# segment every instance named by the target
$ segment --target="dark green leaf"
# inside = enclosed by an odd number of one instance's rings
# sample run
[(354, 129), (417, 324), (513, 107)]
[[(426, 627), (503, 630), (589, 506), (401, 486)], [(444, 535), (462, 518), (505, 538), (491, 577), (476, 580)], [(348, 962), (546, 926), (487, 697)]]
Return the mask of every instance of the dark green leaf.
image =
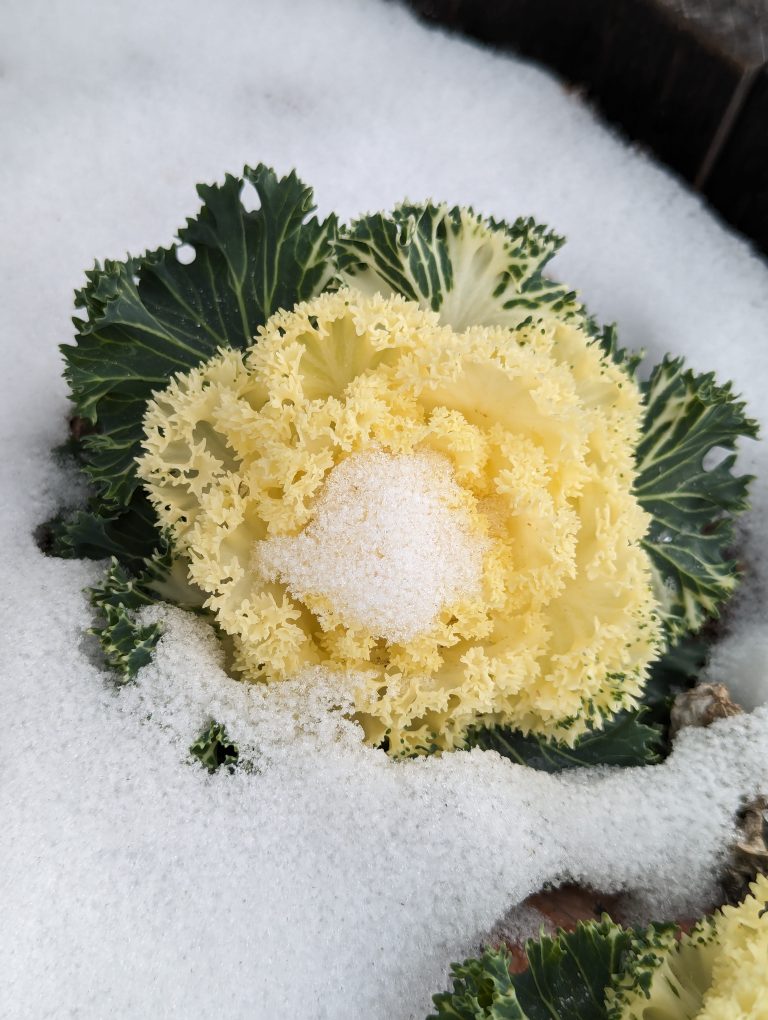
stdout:
[[(622, 974), (631, 949), (638, 953), (645, 944), (645, 937), (615, 924), (606, 916), (599, 922), (580, 922), (572, 933), (561, 931), (553, 938), (546, 936), (527, 942), (525, 949), (529, 969), (520, 974), (510, 974), (511, 957), (506, 949), (486, 950), (480, 957), (452, 965), (453, 990), (432, 997), (438, 1011), (426, 1020), (575, 1020), (608, 1020), (604, 994), (614, 979)], [(654, 930), (649, 930), (649, 937), (655, 938)]]
[(563, 243), (563, 239), (530, 219), (518, 219), (512, 225), (476, 215), (472, 209), (429, 204), (421, 205), (401, 204), (389, 215), (379, 213), (357, 220), (335, 243), (341, 280), (367, 293), (399, 294), (439, 313), (442, 321), (459, 330), (475, 325), (517, 326), (529, 316), (553, 311), (563, 318), (583, 319), (583, 311), (571, 290), (542, 276), (545, 265)]
[(614, 924), (606, 916), (600, 923), (580, 922), (572, 933), (560, 932), (554, 939), (547, 936), (527, 942), (526, 953), (529, 964), (528, 970), (514, 978), (515, 989), (527, 1020), (605, 1020), (607, 1016), (605, 1005), (605, 990), (615, 974), (621, 971), (623, 957), (632, 943), (632, 933)]
[(102, 626), (95, 627), (90, 630), (98, 639), (107, 665), (118, 674), (119, 682), (126, 683), (135, 677), (140, 669), (151, 661), (153, 651), (162, 634), (162, 627), (158, 623), (142, 626), (136, 623), (129, 612), (122, 607), (106, 606), (103, 611), (104, 622)]
[(50, 523), (52, 544), (51, 554), (69, 558), (103, 559), (112, 556), (118, 557), (123, 564), (133, 569), (141, 569), (146, 559), (152, 556), (159, 542), (159, 537), (155, 513), (142, 490), (136, 490), (126, 509), (97, 509), (78, 511), (60, 518)]
[[(335, 229), (334, 216), (321, 223), (312, 216), (312, 193), (293, 173), (279, 180), (271, 169), (262, 166), (244, 169), (243, 179), (227, 176), (223, 185), (197, 187), (204, 207), (179, 233), (180, 242), (194, 250), (194, 261), (180, 261), (175, 246), (121, 262), (108, 261), (87, 273), (87, 284), (76, 296), (76, 306), (85, 310), (85, 318), (76, 318), (76, 346), (63, 346), (67, 375), (77, 413), (97, 425), (97, 432), (82, 439), (87, 471), (97, 487), (102, 503), (115, 508), (129, 505), (137, 485), (134, 460), (139, 453), (145, 404), (153, 391), (166, 387), (173, 373), (187, 371), (213, 355), (219, 347), (246, 347), (265, 320), (279, 307), (290, 307), (319, 293), (331, 278), (330, 248)], [(240, 199), (245, 182), (254, 185), (262, 205), (257, 211), (246, 211)]]
[(92, 633), (98, 638), (107, 664), (118, 673), (122, 682), (127, 682), (136, 676), (139, 669), (151, 660), (152, 652), (162, 634), (162, 626), (158, 623), (142, 626), (135, 621), (133, 613), (144, 606), (157, 602), (157, 596), (145, 586), (141, 579), (135, 578), (117, 560), (113, 559), (102, 584), (90, 590), (91, 602), (104, 619), (102, 625), (93, 628)]
[(172, 557), (171, 550), (165, 547), (152, 557), (141, 561), (141, 570), (136, 573), (113, 557), (102, 583), (89, 590), (91, 603), (101, 616), (102, 622), (91, 631), (99, 640), (107, 665), (118, 673), (123, 683), (135, 678), (139, 669), (150, 661), (153, 650), (162, 633), (162, 626), (158, 622), (143, 626), (134, 619), (136, 611), (147, 605), (153, 605), (160, 601), (169, 601), (184, 608), (199, 609), (204, 599), (203, 593), (188, 583), (186, 561)]
[(594, 320), (590, 320), (588, 328), (590, 333), (594, 335), (605, 352), (614, 362), (624, 368), (628, 375), (634, 376), (638, 367), (642, 361), (644, 356), (642, 352), (637, 353), (631, 352), (624, 348), (619, 347), (617, 329), (614, 324), (601, 327)]
[(630, 766), (651, 764), (659, 761), (660, 728), (642, 723), (643, 709), (634, 712), (622, 711), (606, 722), (604, 728), (582, 736), (573, 747), (532, 735), (525, 736), (518, 731), (505, 727), (479, 728), (472, 732), (468, 739), (469, 746), (477, 746), (487, 750), (493, 750), (517, 763), (548, 772), (557, 772), (566, 769), (599, 765)]
[(660, 725), (665, 732), (669, 726), (671, 705), (676, 695), (694, 684), (707, 660), (709, 643), (700, 636), (691, 636), (682, 639), (663, 654), (651, 667), (650, 674), (642, 695), (642, 703), (646, 710), (646, 722)]
[(624, 955), (621, 970), (616, 973), (606, 991), (606, 1012), (608, 1020), (622, 1020), (626, 1017), (640, 1016), (662, 1020), (688, 1020), (701, 1015), (701, 1009), (706, 993), (712, 982), (712, 968), (716, 953), (716, 927), (712, 918), (705, 918), (698, 924), (689, 941), (687, 937), (680, 941), (680, 928), (673, 924), (653, 924), (643, 932), (634, 933), (629, 950)]
[(518, 1002), (510, 970), (511, 957), (504, 948), (496, 950), (487, 949), (479, 959), (467, 959), (463, 964), (453, 964), (451, 968), (453, 979), (453, 991), (432, 996), (437, 1012), (429, 1016), (426, 1020), (527, 1020)]
[(733, 516), (746, 508), (749, 477), (733, 475), (735, 455), (729, 455), (714, 467), (704, 468), (703, 459), (713, 449), (733, 450), (738, 438), (757, 436), (757, 423), (744, 415), (744, 404), (733, 395), (730, 384), (718, 387), (712, 374), (698, 375), (684, 369), (682, 359), (666, 359), (656, 367), (643, 388), (647, 405), (644, 429), (637, 456), (638, 475), (636, 489), (639, 501), (653, 518), (645, 544), (651, 557), (659, 599), (669, 636), (673, 639), (698, 630), (734, 592), (738, 578), (737, 564), (726, 555), (733, 533)]
[(225, 765), (231, 772), (239, 761), (239, 748), (229, 740), (226, 729), (224, 725), (212, 720), (192, 744), (189, 749), (192, 756), (198, 759), (205, 768), (212, 773)]

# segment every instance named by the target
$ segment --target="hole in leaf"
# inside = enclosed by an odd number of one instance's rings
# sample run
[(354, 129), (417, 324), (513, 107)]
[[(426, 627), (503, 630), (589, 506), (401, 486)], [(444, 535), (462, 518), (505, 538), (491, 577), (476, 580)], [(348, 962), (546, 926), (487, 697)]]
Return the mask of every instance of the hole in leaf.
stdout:
[(186, 244), (181, 244), (176, 246), (175, 251), (176, 258), (178, 262), (184, 265), (188, 265), (194, 262), (196, 255), (195, 249), (192, 245)]
[(706, 452), (703, 458), (702, 466), (705, 471), (710, 471), (717, 467), (731, 452), (721, 447), (715, 447)]
[(261, 208), (261, 204), (258, 193), (254, 185), (249, 181), (245, 179), (240, 197), (241, 203), (246, 212), (253, 212), (257, 211)]

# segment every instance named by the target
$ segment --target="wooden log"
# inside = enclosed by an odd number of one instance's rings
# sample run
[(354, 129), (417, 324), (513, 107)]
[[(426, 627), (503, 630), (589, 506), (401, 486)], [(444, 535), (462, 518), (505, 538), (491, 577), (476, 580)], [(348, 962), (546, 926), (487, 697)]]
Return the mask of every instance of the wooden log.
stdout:
[(412, 5), (424, 16), (496, 46), (510, 49), (550, 66), (580, 90), (634, 141), (648, 148), (705, 195), (720, 214), (768, 252), (768, 0), (498, 0), (411, 0)]

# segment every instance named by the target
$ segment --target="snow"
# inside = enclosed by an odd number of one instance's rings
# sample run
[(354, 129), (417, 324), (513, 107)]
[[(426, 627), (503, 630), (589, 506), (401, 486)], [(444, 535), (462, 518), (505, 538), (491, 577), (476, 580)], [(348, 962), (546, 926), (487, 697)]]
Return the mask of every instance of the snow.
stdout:
[(763, 599), (756, 604), (747, 601), (752, 592), (748, 591), (740, 596), (734, 607), (735, 613), (731, 619), (732, 625), (726, 634), (714, 647), (702, 677), (706, 682), (723, 683), (731, 689), (735, 698), (744, 709), (751, 710), (768, 700), (768, 633)]
[(309, 525), (295, 537), (272, 537), (256, 544), (253, 561), (266, 580), (280, 578), (294, 597), (303, 600), (308, 594), (324, 596), (347, 627), (362, 627), (375, 636), (403, 644), (432, 629), (440, 612), (464, 596), (475, 595), (479, 588), (485, 542), (478, 533), (473, 533), (470, 515), (461, 505), (462, 495), (446, 457), (427, 453), (395, 456), (377, 451), (349, 456), (330, 472)]
[[(505, 218), (531, 213), (570, 237), (552, 269), (579, 290), (595, 315), (619, 324), (623, 344), (686, 355), (694, 367), (732, 379), (766, 426), (768, 269), (675, 180), (607, 132), (580, 101), (544, 72), (421, 26), (401, 7), (381, 0), (132, 3), (8, 1), (0, 50), (0, 114), (4, 126), (0, 202), (5, 242), (0, 251), (5, 368), (0, 475), (3, 646), (0, 877), (4, 1017), (185, 1017), (217, 1012), (232, 1018), (421, 1018), (428, 1012), (430, 995), (446, 984), (447, 968), (524, 897), (548, 880), (588, 880), (605, 891), (632, 887), (647, 911), (685, 912), (707, 898), (709, 877), (731, 835), (734, 806), (767, 783), (768, 709), (682, 734), (671, 759), (656, 769), (560, 777), (532, 774), (488, 752), (396, 764), (360, 744), (354, 726), (326, 707), (344, 698), (306, 680), (265, 688), (238, 685), (222, 673), (217, 646), (200, 621), (166, 609), (166, 635), (139, 683), (117, 693), (97, 663), (83, 589), (100, 575), (98, 565), (43, 558), (31, 532), (64, 502), (76, 502), (75, 482), (47, 453), (65, 433), (66, 402), (56, 345), (70, 338), (71, 292), (92, 260), (164, 244), (197, 204), (192, 185), (261, 160), (285, 171), (294, 166), (314, 186), (321, 211), (351, 215), (430, 195)], [(768, 700), (765, 640), (767, 446), (747, 444), (743, 466), (758, 476), (742, 549), (749, 576), (712, 666), (751, 707)], [(187, 746), (211, 717), (224, 722), (252, 768), (210, 777), (187, 757)]]

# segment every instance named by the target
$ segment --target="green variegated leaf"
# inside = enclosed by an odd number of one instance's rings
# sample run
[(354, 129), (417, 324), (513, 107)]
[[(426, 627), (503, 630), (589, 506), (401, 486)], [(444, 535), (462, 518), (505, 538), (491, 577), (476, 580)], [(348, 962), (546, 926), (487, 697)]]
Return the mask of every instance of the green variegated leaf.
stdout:
[(123, 607), (107, 605), (103, 608), (103, 625), (92, 628), (91, 632), (98, 638), (106, 664), (117, 673), (120, 683), (125, 683), (134, 678), (140, 669), (151, 661), (153, 651), (162, 633), (162, 627), (157, 623), (143, 626), (137, 623), (129, 612)]
[[(104, 506), (125, 507), (131, 500), (137, 485), (134, 461), (138, 455), (145, 404), (153, 391), (164, 388), (174, 373), (191, 369), (223, 347), (248, 345), (259, 328), (276, 309), (313, 297), (325, 287), (334, 272), (329, 258), (336, 222), (333, 216), (321, 223), (312, 216), (312, 192), (293, 173), (280, 180), (268, 167), (245, 168), (242, 179), (228, 176), (223, 184), (197, 187), (204, 207), (179, 233), (180, 245), (121, 262), (108, 261), (87, 273), (87, 284), (76, 296), (76, 306), (85, 310), (85, 317), (74, 319), (78, 331), (75, 346), (62, 346), (72, 397), (78, 414), (96, 424), (97, 432), (82, 439), (86, 467)], [(248, 212), (240, 199), (245, 182), (256, 188), (262, 207)], [(184, 255), (185, 250), (194, 254), (191, 263)]]
[(699, 629), (707, 619), (717, 614), (721, 604), (732, 595), (738, 580), (737, 564), (727, 555), (733, 532), (733, 516), (746, 508), (749, 476), (732, 474), (736, 456), (732, 453), (714, 467), (705, 466), (705, 458), (713, 449), (733, 450), (739, 438), (757, 436), (757, 423), (745, 416), (744, 404), (735, 397), (729, 384), (718, 386), (712, 374), (697, 375), (684, 368), (682, 359), (666, 359), (655, 368), (644, 388), (646, 407), (644, 430), (637, 454), (637, 498), (653, 518), (645, 544), (651, 558), (659, 600), (669, 636), (674, 639)]
[(91, 603), (101, 614), (104, 622), (90, 631), (98, 638), (107, 665), (117, 672), (122, 683), (127, 682), (135, 677), (139, 669), (151, 660), (152, 652), (162, 634), (162, 626), (157, 623), (143, 626), (136, 622), (134, 615), (135, 611), (157, 601), (157, 597), (131, 574), (114, 558), (102, 583), (90, 590)]
[(676, 694), (693, 685), (707, 660), (708, 644), (701, 636), (689, 636), (668, 648), (661, 657), (652, 664), (639, 708), (620, 712), (612, 718), (603, 721), (603, 728), (586, 734), (579, 738), (573, 747), (504, 727), (475, 727), (468, 733), (467, 746), (493, 750), (515, 762), (541, 771), (556, 772), (566, 769), (599, 766), (631, 767), (655, 764), (670, 751), (667, 734), (670, 718), (670, 708)]
[[(715, 921), (710, 917), (699, 922), (690, 934), (682, 934), (674, 924), (654, 925), (633, 939), (629, 950), (625, 955), (624, 966), (606, 990), (606, 1010), (608, 1020), (635, 1020), (646, 1017), (661, 1020), (685, 1020), (701, 1015), (702, 1007), (713, 980), (713, 968), (719, 951)], [(738, 1018), (740, 1011), (734, 1000), (732, 1015)]]
[(583, 311), (573, 292), (543, 276), (543, 268), (562, 244), (563, 239), (530, 219), (518, 219), (513, 225), (481, 217), (468, 208), (402, 204), (389, 215), (378, 213), (358, 220), (336, 240), (336, 250), (340, 279), (368, 295), (397, 293), (439, 313), (442, 321), (459, 330), (478, 325), (518, 326), (526, 318), (548, 312), (582, 321)]
[(135, 573), (113, 557), (102, 583), (89, 590), (91, 603), (101, 616), (102, 622), (90, 631), (98, 638), (107, 665), (116, 671), (124, 684), (135, 677), (139, 669), (151, 660), (152, 652), (162, 633), (161, 623), (141, 625), (134, 614), (143, 607), (165, 600), (188, 609), (200, 609), (204, 600), (204, 594), (186, 580), (187, 570), (185, 561), (173, 557), (169, 549), (143, 561), (141, 571)]
[(426, 1020), (526, 1020), (526, 1016), (518, 1002), (510, 970), (511, 958), (505, 949), (501, 948), (497, 950), (487, 949), (480, 958), (467, 960), (462, 964), (452, 964), (453, 990), (432, 997), (437, 1011)]
[(605, 1006), (605, 991), (616, 973), (621, 971), (623, 958), (632, 941), (632, 933), (614, 924), (605, 916), (600, 923), (580, 922), (572, 933), (561, 932), (555, 937), (543, 936), (526, 944), (526, 954), (529, 964), (528, 970), (514, 978), (515, 989), (527, 1020), (605, 1020), (607, 1013)]
[(601, 922), (580, 922), (571, 934), (560, 930), (554, 938), (544, 935), (527, 943), (525, 949), (528, 967), (523, 973), (510, 974), (512, 959), (506, 949), (486, 950), (480, 957), (452, 965), (453, 990), (432, 997), (437, 1011), (426, 1020), (581, 1020), (607, 1020), (606, 990), (623, 971), (630, 947), (639, 952), (649, 939), (655, 939), (655, 929), (641, 935), (616, 925), (605, 915)]
[[(129, 680), (149, 659), (161, 631), (157, 625), (142, 627), (133, 618), (139, 606), (163, 599), (187, 606), (199, 606), (202, 598), (186, 582), (185, 565), (155, 551), (162, 545), (154, 512), (136, 482), (135, 459), (139, 453), (145, 405), (152, 392), (165, 387), (174, 373), (188, 370), (211, 356), (219, 347), (248, 345), (259, 327), (276, 309), (316, 296), (334, 275), (330, 255), (336, 221), (333, 216), (321, 223), (312, 216), (312, 193), (293, 173), (281, 180), (267, 167), (245, 168), (242, 179), (227, 176), (223, 184), (197, 188), (204, 207), (178, 234), (182, 250), (175, 246), (121, 262), (109, 261), (87, 273), (87, 284), (75, 297), (85, 316), (74, 320), (78, 331), (75, 345), (62, 347), (76, 413), (97, 427), (74, 443), (79, 459), (97, 488), (92, 507), (52, 523), (50, 547), (61, 556), (116, 557), (103, 585), (91, 593), (103, 619), (95, 629), (108, 664)], [(256, 189), (261, 205), (255, 212), (245, 209), (240, 196), (246, 183)]]
[(202, 765), (212, 774), (224, 765), (231, 773), (239, 760), (239, 750), (236, 744), (230, 741), (224, 725), (212, 720), (191, 745), (189, 749), (191, 755), (199, 760)]
[(587, 326), (589, 332), (596, 337), (598, 342), (605, 352), (614, 362), (622, 367), (628, 375), (634, 377), (637, 369), (644, 357), (644, 351), (633, 352), (619, 346), (617, 329), (615, 324), (607, 325), (602, 327), (594, 320), (590, 319)]

